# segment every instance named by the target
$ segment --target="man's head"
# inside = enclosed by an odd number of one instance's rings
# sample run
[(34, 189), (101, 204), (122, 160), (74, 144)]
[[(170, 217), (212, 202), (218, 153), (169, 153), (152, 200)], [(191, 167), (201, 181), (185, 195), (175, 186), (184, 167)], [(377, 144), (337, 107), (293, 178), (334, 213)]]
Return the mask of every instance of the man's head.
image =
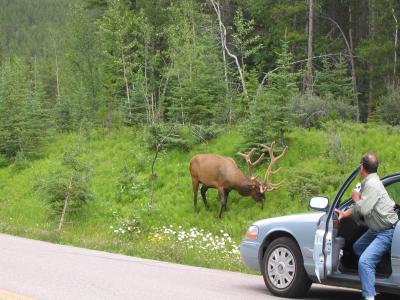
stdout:
[(360, 162), (360, 175), (364, 178), (368, 176), (368, 175), (372, 173), (376, 173), (379, 165), (379, 162), (377, 156), (373, 152), (369, 152), (364, 155), (363, 156)]

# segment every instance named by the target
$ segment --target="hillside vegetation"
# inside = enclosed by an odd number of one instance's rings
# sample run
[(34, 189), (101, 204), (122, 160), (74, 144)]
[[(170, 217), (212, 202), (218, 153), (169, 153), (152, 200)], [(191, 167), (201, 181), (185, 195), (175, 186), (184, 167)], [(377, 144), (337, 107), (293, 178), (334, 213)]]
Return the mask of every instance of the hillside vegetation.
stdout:
[[(189, 158), (198, 153), (210, 152), (233, 157), (245, 171), (242, 159), (235, 154), (242, 146), (245, 140), (239, 127), (226, 127), (218, 138), (199, 144), (191, 143), (188, 152), (175, 149), (161, 152), (155, 164), (155, 179), (154, 202), (149, 206), (151, 162), (155, 154), (148, 150), (148, 133), (142, 128), (125, 128), (106, 131), (95, 130), (83, 133), (59, 134), (47, 145), (41, 158), (33, 161), (16, 160), (13, 164), (0, 169), (0, 231), (50, 241), (181, 263), (235, 270), (245, 270), (239, 260), (237, 247), (247, 228), (254, 221), (261, 218), (307, 211), (308, 200), (312, 194), (327, 195), (331, 200), (340, 184), (357, 164), (362, 153), (371, 150), (376, 151), (381, 161), (380, 176), (400, 170), (399, 139), (400, 128), (372, 124), (328, 123), (321, 130), (294, 128), (287, 137), (289, 148), (288, 154), (278, 163), (284, 169), (272, 179), (276, 182), (285, 179), (287, 183), (283, 188), (267, 194), (264, 210), (250, 198), (244, 198), (233, 192), (229, 195), (228, 210), (221, 219), (216, 218), (219, 207), (216, 190), (209, 190), (208, 195), (210, 210), (206, 210), (199, 198), (199, 213), (194, 213), (191, 179), (188, 167)], [(71, 178), (79, 173), (81, 177), (81, 188), (71, 196), (70, 209), (67, 213), (63, 230), (59, 233), (60, 207), (52, 197), (59, 192), (51, 182)], [(66, 161), (74, 161), (76, 174), (72, 172)], [(265, 162), (257, 171), (262, 177), (266, 167)], [(183, 127), (189, 140), (191, 131)]]

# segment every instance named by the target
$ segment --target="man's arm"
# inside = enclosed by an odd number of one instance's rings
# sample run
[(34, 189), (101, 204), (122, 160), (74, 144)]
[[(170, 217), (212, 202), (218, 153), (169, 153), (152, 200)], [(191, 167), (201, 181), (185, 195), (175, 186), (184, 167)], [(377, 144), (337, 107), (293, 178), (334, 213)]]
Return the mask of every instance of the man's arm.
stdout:
[[(344, 211), (340, 211), (339, 209), (335, 209), (335, 210), (338, 214), (338, 219), (340, 222), (340, 220), (345, 218), (352, 217), (353, 215), (353, 211), (356, 209), (353, 204), (348, 210)], [(352, 199), (354, 203), (358, 203), (361, 199), (361, 194), (359, 191), (353, 190), (352, 193)], [(356, 217), (358, 216), (357, 211), (354, 213)]]
[(356, 191), (353, 191), (352, 196), (352, 198), (355, 204), (354, 207), (355, 211), (356, 210), (363, 216), (369, 215), (372, 211), (376, 203), (379, 198), (379, 194), (377, 190), (375, 188), (371, 187), (366, 187), (362, 194)]
[(345, 211), (340, 211), (339, 209), (335, 209), (335, 210), (338, 214), (338, 218), (339, 222), (340, 220), (345, 218), (350, 217), (353, 215), (353, 211), (350, 209), (349, 209)]

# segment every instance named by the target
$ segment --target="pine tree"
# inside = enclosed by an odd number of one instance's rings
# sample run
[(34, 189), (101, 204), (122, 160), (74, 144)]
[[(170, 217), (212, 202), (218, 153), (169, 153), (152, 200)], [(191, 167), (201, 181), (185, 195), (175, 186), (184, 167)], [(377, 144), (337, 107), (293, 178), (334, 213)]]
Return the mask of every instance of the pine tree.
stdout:
[(25, 105), (25, 111), (26, 127), (23, 134), (28, 142), (25, 147), (26, 147), (25, 151), (28, 157), (38, 157), (41, 153), (41, 148), (47, 141), (53, 128), (50, 112), (48, 108), (46, 108), (46, 97), (43, 84), (37, 77), (33, 82), (31, 79), (30, 93)]
[(182, 123), (208, 124), (227, 120), (228, 110), (225, 101), (224, 68), (219, 57), (219, 50), (214, 37), (215, 33), (209, 17), (202, 13), (198, 5), (193, 0), (185, 0), (179, 5), (170, 9), (172, 24), (165, 30), (169, 48), (168, 55), (171, 65), (167, 72), (170, 84), (165, 97), (166, 113), (170, 121)]
[(101, 55), (94, 21), (80, 4), (76, 5), (71, 5), (68, 16), (69, 24), (63, 33), (65, 42), (63, 49), (58, 49), (58, 72), (61, 83), (59, 85), (60, 95), (57, 95), (57, 107), (58, 128), (62, 130), (70, 130), (79, 129), (86, 126), (92, 126), (96, 121), (96, 114), (102, 105), (100, 97), (101, 83), (100, 69)]
[(348, 72), (348, 67), (346, 62), (342, 56), (336, 63), (332, 63), (328, 58), (323, 58), (322, 69), (316, 72), (315, 79), (315, 85), (314, 90), (316, 94), (322, 97), (330, 94), (336, 98), (344, 99), (346, 102), (351, 103), (354, 95), (353, 94), (351, 78)]
[(28, 71), (22, 60), (14, 56), (9, 59), (4, 61), (0, 73), (0, 153), (10, 161), (18, 155), (21, 157), (35, 157), (40, 154), (40, 147), (43, 143), (47, 135), (47, 118), (42, 107), (41, 103), (44, 99), (43, 89), (38, 81), (36, 87), (31, 86)]
[(15, 157), (18, 152), (22, 152), (25, 150), (23, 136), (24, 130), (26, 126), (25, 113), (25, 106), (29, 93), (25, 71), (21, 61), (16, 56), (4, 61), (1, 69), (0, 90), (0, 152), (9, 159)]
[(150, 97), (147, 74), (148, 70), (148, 61), (151, 59), (147, 56), (148, 50), (150, 28), (143, 11), (130, 10), (123, 0), (110, 0), (104, 15), (98, 22), (100, 29), (100, 35), (105, 56), (105, 60), (103, 65), (105, 88), (104, 93), (109, 100), (108, 106), (114, 109), (123, 111), (125, 123), (129, 125), (135, 123), (144, 122)]
[(260, 95), (256, 98), (252, 104), (250, 117), (245, 127), (247, 142), (249, 147), (258, 146), (259, 143), (269, 143), (275, 141), (282, 145), (286, 144), (285, 135), (289, 128), (289, 114), (288, 105), (290, 98), (300, 91), (296, 84), (298, 77), (298, 73), (292, 73), (290, 69), (292, 59), (292, 55), (289, 51), (289, 45), (287, 41), (282, 42), (281, 50), (278, 54), (276, 72), (269, 73), (266, 79), (266, 86)]

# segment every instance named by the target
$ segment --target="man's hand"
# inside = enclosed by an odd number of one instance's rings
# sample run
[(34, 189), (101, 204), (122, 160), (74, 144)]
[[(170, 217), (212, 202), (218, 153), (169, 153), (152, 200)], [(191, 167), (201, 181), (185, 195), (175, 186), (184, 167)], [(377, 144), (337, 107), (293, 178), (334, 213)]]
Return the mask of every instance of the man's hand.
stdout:
[(361, 197), (361, 193), (355, 190), (353, 190), (352, 193), (352, 198), (353, 202), (358, 203), (356, 202), (360, 201)]
[(338, 209), (335, 209), (335, 211), (338, 215), (338, 220), (340, 221), (342, 219), (349, 217), (351, 217), (353, 213), (352, 214), (352, 210), (349, 209), (345, 211), (342, 211)]
[(345, 212), (342, 211), (338, 209), (335, 209), (335, 211), (338, 215), (338, 219), (339, 221), (344, 218), (345, 218)]

